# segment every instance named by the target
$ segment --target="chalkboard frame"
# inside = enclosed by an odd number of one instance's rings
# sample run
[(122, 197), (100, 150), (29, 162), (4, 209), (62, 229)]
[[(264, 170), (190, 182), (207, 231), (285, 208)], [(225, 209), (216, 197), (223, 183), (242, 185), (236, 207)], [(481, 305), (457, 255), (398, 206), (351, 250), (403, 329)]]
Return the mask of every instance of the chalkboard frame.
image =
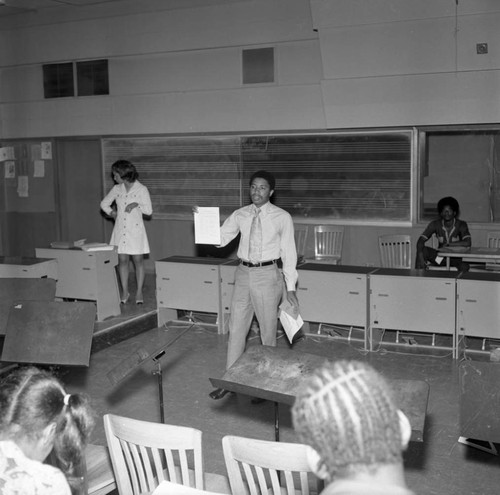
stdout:
[(105, 192), (112, 187), (111, 164), (118, 159), (128, 159), (135, 164), (139, 172), (139, 180), (150, 189), (155, 219), (185, 219), (191, 216), (192, 205), (219, 206), (223, 218), (239, 207), (248, 203), (248, 181), (253, 171), (267, 169), (276, 176), (277, 184), (273, 202), (291, 213), (294, 219), (303, 222), (373, 223), (388, 222), (405, 225), (411, 224), (413, 209), (412, 193), (415, 180), (415, 135), (413, 129), (389, 130), (303, 132), (244, 134), (133, 136), (103, 138), (103, 168)]

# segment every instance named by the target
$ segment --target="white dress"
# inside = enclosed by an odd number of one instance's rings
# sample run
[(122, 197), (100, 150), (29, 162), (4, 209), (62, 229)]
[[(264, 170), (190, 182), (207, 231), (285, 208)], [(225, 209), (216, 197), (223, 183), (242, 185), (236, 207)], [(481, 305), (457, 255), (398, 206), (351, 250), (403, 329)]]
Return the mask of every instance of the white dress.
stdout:
[[(112, 204), (116, 202), (117, 214), (114, 227), (110, 241), (110, 245), (115, 245), (119, 254), (126, 254), (130, 255), (147, 254), (150, 250), (146, 230), (144, 224), (143, 215), (152, 215), (152, 206), (150, 196), (147, 188), (138, 181), (135, 181), (128, 192), (124, 183), (115, 185), (101, 202), (100, 207), (109, 216), (112, 212)], [(135, 202), (139, 205), (128, 213), (124, 212), (127, 205)]]

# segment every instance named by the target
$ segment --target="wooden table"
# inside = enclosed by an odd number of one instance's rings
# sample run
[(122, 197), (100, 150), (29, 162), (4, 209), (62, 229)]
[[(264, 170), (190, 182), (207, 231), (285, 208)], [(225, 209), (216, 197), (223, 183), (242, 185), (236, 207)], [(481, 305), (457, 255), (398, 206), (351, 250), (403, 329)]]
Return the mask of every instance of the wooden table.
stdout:
[(53, 259), (28, 258), (18, 257), (0, 257), (0, 278), (46, 278), (57, 279), (57, 262)]
[[(226, 372), (221, 379), (210, 378), (211, 383), (216, 387), (268, 400), (275, 402), (275, 437), (279, 440), (279, 417), (278, 404), (282, 403), (290, 405), (294, 403), (297, 389), (302, 380), (316, 368), (328, 360), (324, 357), (307, 353), (299, 352), (284, 348), (257, 345), (249, 348)], [(399, 407), (409, 418), (412, 428), (412, 434), (411, 439), (415, 441), (423, 441), (423, 436), (429, 391), (429, 386), (426, 382), (419, 380), (406, 380), (394, 379), (388, 381), (394, 391)]]
[(86, 448), (85, 454), (86, 460), (88, 495), (103, 495), (111, 492), (116, 489), (116, 484), (109, 455), (108, 447), (90, 444)]
[(491, 262), (496, 263), (500, 263), (500, 248), (480, 247), (472, 247), (468, 248), (462, 247), (452, 248), (442, 248), (438, 250), (438, 256), (446, 258), (446, 266), (449, 271), (450, 267), (450, 258), (462, 258), (464, 262), (482, 262), (486, 263)]

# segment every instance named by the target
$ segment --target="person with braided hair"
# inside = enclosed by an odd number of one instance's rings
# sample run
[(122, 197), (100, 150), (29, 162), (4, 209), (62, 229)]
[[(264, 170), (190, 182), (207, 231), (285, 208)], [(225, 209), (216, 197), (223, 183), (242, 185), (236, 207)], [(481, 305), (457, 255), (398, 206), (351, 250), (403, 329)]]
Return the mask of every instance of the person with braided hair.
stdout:
[[(70, 480), (76, 479), (84, 458), (84, 450), (94, 423), (93, 415), (87, 397), (80, 394), (68, 394), (59, 380), (49, 373), (32, 366), (17, 368), (0, 381), (0, 495), (71, 495)], [(43, 463), (50, 455), (58, 467)]]
[(308, 455), (311, 468), (318, 476), (326, 481), (327, 485), (320, 495), (413, 495), (406, 485), (402, 455), (411, 437), (411, 426), (403, 412), (397, 408), (391, 389), (381, 375), (367, 364), (359, 361), (340, 360), (325, 365), (312, 372), (299, 387), (292, 411), (293, 424), (301, 442), (311, 447)]

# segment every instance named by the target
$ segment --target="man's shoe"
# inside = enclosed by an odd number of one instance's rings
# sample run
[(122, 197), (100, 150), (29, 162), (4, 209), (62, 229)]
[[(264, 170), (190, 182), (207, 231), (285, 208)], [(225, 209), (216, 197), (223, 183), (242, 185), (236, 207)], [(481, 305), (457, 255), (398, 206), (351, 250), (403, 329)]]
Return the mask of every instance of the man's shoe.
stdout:
[(209, 393), (209, 397), (212, 399), (217, 400), (221, 399), (231, 392), (230, 391), (222, 388), (218, 388)]

